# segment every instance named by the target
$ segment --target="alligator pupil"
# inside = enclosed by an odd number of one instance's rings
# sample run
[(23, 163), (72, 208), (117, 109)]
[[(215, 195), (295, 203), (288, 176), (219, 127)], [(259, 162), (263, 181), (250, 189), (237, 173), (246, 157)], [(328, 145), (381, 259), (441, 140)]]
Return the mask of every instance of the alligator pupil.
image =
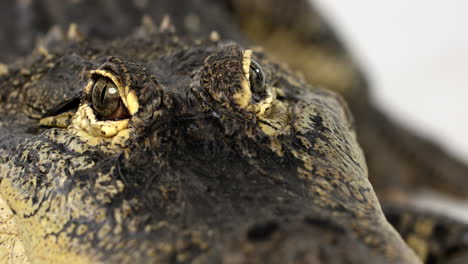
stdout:
[(249, 80), (251, 87), (252, 91), (258, 94), (265, 92), (265, 79), (263, 71), (261, 67), (256, 61), (252, 60), (250, 66), (250, 76)]
[(102, 118), (106, 119), (112, 116), (119, 109), (120, 101), (121, 100), (117, 89), (115, 84), (109, 78), (99, 77), (95, 82), (92, 93), (92, 105), (95, 112)]

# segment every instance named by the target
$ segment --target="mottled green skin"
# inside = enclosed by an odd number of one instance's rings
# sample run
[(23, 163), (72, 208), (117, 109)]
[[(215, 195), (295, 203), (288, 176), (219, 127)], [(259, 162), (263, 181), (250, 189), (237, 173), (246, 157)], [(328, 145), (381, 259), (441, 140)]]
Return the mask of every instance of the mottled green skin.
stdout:
[[(85, 37), (82, 41), (63, 39), (52, 30), (40, 43), (42, 54), (37, 51), (9, 66), (8, 73), (0, 75), (0, 193), (14, 212), (27, 254), (32, 262), (83, 262), (236, 263), (419, 263), (414, 254), (385, 219), (374, 191), (367, 178), (367, 169), (363, 154), (357, 142), (350, 113), (342, 99), (334, 93), (320, 89), (283, 65), (278, 64), (256, 47), (253, 56), (262, 66), (274, 98), (271, 109), (262, 115), (237, 107), (233, 96), (239, 91), (243, 81), (242, 56), (244, 50), (251, 47), (234, 21), (237, 15), (245, 16), (246, 12), (233, 11), (236, 7), (221, 1), (182, 1), (152, 2), (142, 8), (129, 1), (119, 6), (107, 2), (66, 4), (61, 1), (37, 2), (22, 11), (35, 13), (29, 26), (24, 27), (25, 47), (30, 47), (38, 33), (55, 24), (67, 25), (71, 21), (78, 22)], [(82, 92), (89, 79), (88, 71), (98, 69), (110, 70), (116, 78), (136, 92), (140, 108), (130, 119), (130, 136), (117, 146), (102, 142), (95, 147), (87, 143), (71, 128), (39, 128), (37, 119), (76, 108), (76, 103), (89, 104), (91, 98)], [(334, 55), (345, 59), (358, 81), (362, 77), (332, 34), (326, 32), (323, 44)], [(136, 28), (145, 12), (159, 22), (164, 14), (171, 14), (173, 24), (161, 30), (148, 27)], [(0, 57), (7, 61), (15, 54), (26, 54), (21, 48), (7, 47)], [(365, 91), (355, 88), (364, 83), (355, 81), (349, 94)], [(219, 41), (209, 34), (215, 29), (222, 37)], [(263, 97), (249, 101), (251, 105), (261, 104)], [(116, 35), (123, 38), (111, 41)], [(79, 17), (80, 11), (88, 15)]]

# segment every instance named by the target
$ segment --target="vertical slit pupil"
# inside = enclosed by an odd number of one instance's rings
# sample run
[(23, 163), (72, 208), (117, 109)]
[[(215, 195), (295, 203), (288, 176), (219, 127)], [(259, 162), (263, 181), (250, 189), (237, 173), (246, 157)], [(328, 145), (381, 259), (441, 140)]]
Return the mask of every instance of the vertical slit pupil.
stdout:
[(124, 118), (128, 115), (125, 113), (125, 109), (121, 110), (121, 100), (117, 86), (113, 82), (112, 80), (102, 77), (98, 77), (95, 81), (91, 96), (92, 103), (92, 107), (95, 112), (99, 118), (104, 120), (111, 119), (115, 119)]
[(102, 88), (100, 96), (100, 102), (102, 106), (104, 104), (105, 96), (107, 88), (108, 82), (106, 82), (105, 86)]
[(265, 81), (264, 73), (263, 72), (260, 66), (256, 61), (252, 60), (251, 62), (250, 69), (250, 82), (252, 90), (257, 93), (260, 93), (264, 91)]

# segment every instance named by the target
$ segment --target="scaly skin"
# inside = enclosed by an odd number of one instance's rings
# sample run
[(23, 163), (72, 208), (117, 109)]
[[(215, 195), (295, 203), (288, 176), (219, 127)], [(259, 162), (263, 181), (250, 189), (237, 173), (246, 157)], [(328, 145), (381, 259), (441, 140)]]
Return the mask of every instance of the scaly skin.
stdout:
[[(171, 26), (165, 31), (112, 42), (94, 42), (82, 41), (44, 55), (33, 55), (19, 67), (30, 69), (28, 73), (12, 68), (2, 77), (3, 113), (19, 115), (17, 123), (29, 116), (46, 117), (55, 114), (82, 91), (80, 106), (64, 128), (44, 128), (32, 131), (22, 124), (24, 138), (15, 137), (16, 145), (8, 139), (11, 125), (4, 126), (6, 138), (2, 140), (1, 195), (13, 212), (26, 255), (32, 262), (146, 262), (168, 263), (173, 259), (182, 262), (215, 263), (220, 262), (261, 263), (265, 260), (250, 256), (259, 250), (280, 264), (294, 259), (307, 264), (318, 258), (332, 263), (349, 257), (352, 251), (361, 252), (353, 262), (372, 261), (418, 263), (416, 257), (385, 219), (370, 183), (362, 153), (356, 141), (347, 108), (336, 94), (311, 87), (300, 77), (270, 61), (266, 55), (258, 51), (252, 54), (266, 72), (266, 92), (258, 95), (252, 91), (246, 73), (249, 68), (251, 51), (235, 44), (201, 35), (200, 39), (168, 32)], [(89, 100), (93, 82), (100, 76), (106, 76), (115, 83), (131, 116), (128, 120), (99, 121)], [(338, 237), (346, 242), (336, 245), (325, 237)], [(49, 118), (40, 122), (50, 125), (57, 125)], [(321, 234), (325, 239), (307, 235), (309, 232)], [(349, 253), (340, 255), (333, 254), (335, 249)], [(274, 254), (282, 248), (284, 254)]]
[(289, 64), (293, 69), (301, 71), (310, 83), (336, 91), (344, 97), (350, 107), (355, 119), (358, 138), (364, 150), (369, 169), (370, 180), (381, 199), (392, 199), (395, 195), (404, 196), (425, 189), (430, 189), (461, 198), (467, 198), (468, 191), (468, 167), (457, 159), (448, 155), (437, 146), (428, 140), (413, 134), (386, 116), (372, 104), (372, 95), (365, 78), (345, 48), (315, 8), (311, 6), (309, 0), (296, 0), (293, 5), (288, 1), (262, 0), (235, 0), (231, 4), (236, 20), (251, 40), (261, 45), (280, 62)]
[[(317, 87), (325, 87), (343, 94), (357, 115), (358, 131), (365, 135), (379, 128), (365, 129), (365, 108), (379, 114), (367, 104), (367, 88), (361, 74), (339, 42), (320, 17), (304, 0), (284, 7), (280, 0), (273, 5), (263, 0), (245, 1), (177, 1), (146, 2), (66, 1), (2, 2), (8, 9), (19, 10), (18, 31), (4, 30), (18, 45), (3, 44), (0, 56), (5, 63), (18, 56), (27, 54), (41, 32), (50, 31), (41, 37), (33, 53), (9, 65), (0, 65), (0, 212), (0, 258), (16, 262), (59, 263), (117, 262), (198, 263), (420, 263), (383, 215), (367, 174), (363, 153), (358, 145), (351, 115), (340, 96)], [(94, 83), (101, 77), (111, 80), (118, 88), (122, 103), (129, 115), (119, 120), (102, 121), (91, 102)], [(262, 66), (266, 80), (265, 93), (256, 93), (248, 79), (251, 56)], [(401, 183), (382, 184), (382, 172), (371, 176), (382, 198)], [(465, 168), (461, 164), (445, 191), (465, 187), (452, 183), (463, 182), (457, 175)], [(417, 163), (399, 158), (391, 161), (398, 168)], [(410, 244), (426, 261), (432, 252), (418, 250), (423, 244)], [(273, 57), (247, 42), (249, 38), (261, 44)], [(292, 72), (283, 62), (305, 73), (304, 77)], [(418, 179), (419, 174), (403, 173), (400, 178)], [(65, 34), (53, 25), (66, 26), (75, 22)], [(407, 209), (398, 209), (393, 220), (405, 215)], [(290, 30), (288, 37), (278, 38), (286, 25)], [(438, 252), (437, 261), (448, 260), (449, 255)], [(365, 152), (377, 150), (365, 140)], [(162, 22), (159, 27), (151, 23), (151, 18)], [(403, 189), (416, 188), (413, 181)], [(170, 13), (172, 22), (162, 17)], [(382, 153), (394, 151), (387, 146)], [(372, 161), (371, 173), (376, 171)]]
[[(338, 97), (330, 92), (312, 88), (301, 78), (273, 63), (261, 52), (254, 53), (267, 77), (267, 95), (252, 94), (244, 69), (250, 54), (245, 48), (222, 41), (213, 41), (208, 38), (197, 40), (166, 32), (144, 36), (145, 42), (139, 37), (110, 43), (78, 43), (60, 53), (34, 57), (32, 64), (24, 66), (32, 71), (24, 78), (19, 70), (3, 77), (2, 90), (6, 91), (3, 112), (16, 114), (16, 108), (31, 116), (50, 113), (50, 101), (36, 94), (47, 84), (60, 90), (84, 87), (80, 105), (66, 128), (50, 128), (34, 131), (13, 145), (7, 140), (2, 140), (1, 195), (14, 213), (27, 256), (36, 262), (112, 262), (153, 261), (164, 263), (175, 257), (182, 262), (229, 261), (234, 254), (244, 263), (264, 262), (250, 257), (255, 248), (266, 245), (256, 243), (257, 236), (286, 247), (289, 238), (303, 246), (285, 249), (289, 258), (299, 258), (307, 250), (313, 250), (302, 262), (307, 263), (317, 257), (339, 259), (346, 256), (320, 255), (321, 247), (352, 252), (355, 246), (364, 252), (358, 262), (362, 263), (367, 255), (389, 262), (417, 263), (417, 259), (385, 219), (367, 177), (365, 162), (354, 135), (347, 110)], [(89, 116), (91, 80), (106, 74), (118, 86), (128, 110), (133, 108), (127, 94), (137, 94), (137, 109), (124, 127), (119, 127), (116, 135), (97, 133), (104, 123), (110, 126), (124, 121), (95, 121)], [(323, 233), (327, 236), (340, 236), (355, 243), (323, 246), (318, 238), (285, 232), (281, 238), (255, 230), (266, 223), (280, 229)], [(90, 76), (90, 84), (78, 81), (83, 72), (103, 62)], [(338, 229), (319, 229), (316, 221), (325, 221)], [(276, 245), (267, 247), (264, 251), (273, 258)], [(67, 72), (56, 70), (64, 63), (81, 67), (67, 67)], [(45, 75), (34, 77), (44, 71), (41, 66), (52, 67)], [(10, 88), (18, 79), (20, 89)]]

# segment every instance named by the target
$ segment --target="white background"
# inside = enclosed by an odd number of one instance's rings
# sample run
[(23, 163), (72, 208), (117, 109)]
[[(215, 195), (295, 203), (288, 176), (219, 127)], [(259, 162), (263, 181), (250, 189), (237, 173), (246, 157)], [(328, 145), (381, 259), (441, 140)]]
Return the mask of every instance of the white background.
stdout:
[(446, 149), (468, 162), (468, 80), (468, 1), (460, 0), (361, 0), (352, 1), (335, 0), (315, 0), (326, 16), (336, 29), (364, 69), (372, 83), (374, 96), (378, 105), (408, 127), (436, 140)]

